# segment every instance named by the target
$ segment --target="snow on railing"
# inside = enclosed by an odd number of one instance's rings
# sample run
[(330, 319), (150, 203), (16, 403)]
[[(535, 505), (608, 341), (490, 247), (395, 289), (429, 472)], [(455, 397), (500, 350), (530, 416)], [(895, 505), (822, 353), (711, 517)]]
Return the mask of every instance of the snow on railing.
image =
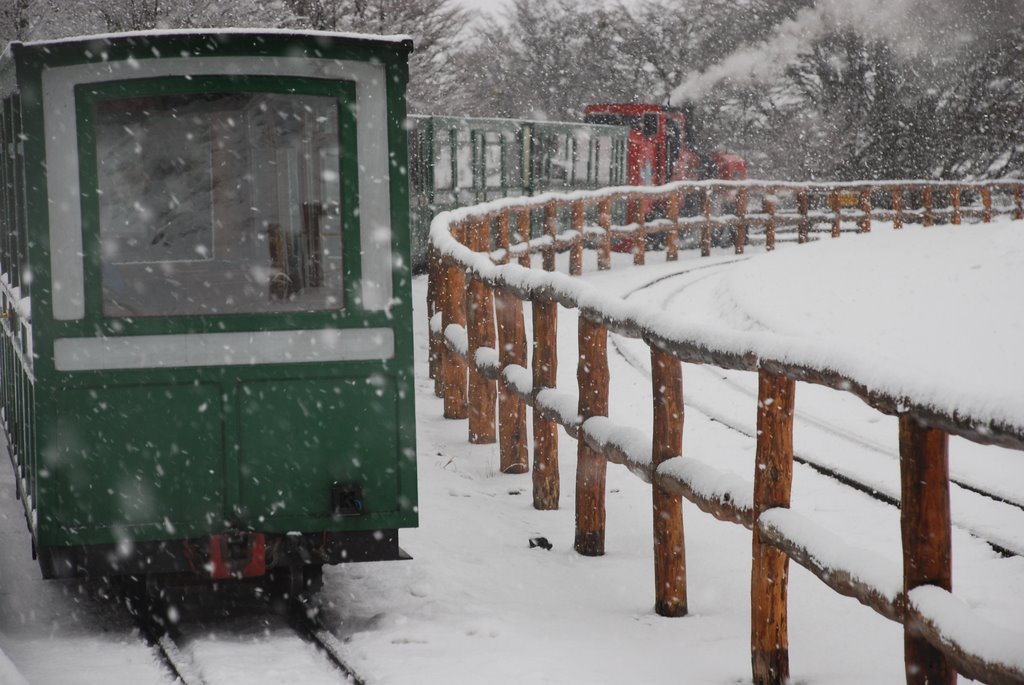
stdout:
[[(529, 470), (525, 406), (532, 406), (534, 507), (542, 510), (559, 507), (557, 429), (560, 424), (578, 443), (575, 550), (584, 555), (604, 554), (606, 463), (621, 463), (653, 486), (657, 613), (667, 616), (685, 615), (687, 607), (681, 508), (683, 496), (718, 519), (743, 524), (753, 532), (752, 607), (752, 664), (755, 684), (783, 683), (789, 675), (786, 610), (787, 558), (801, 564), (834, 589), (905, 625), (908, 683), (950, 683), (954, 670), (990, 683), (1024, 683), (1024, 664), (1004, 650), (987, 651), (943, 617), (971, 613), (951, 595), (951, 537), (947, 434), (1024, 451), (1024, 425), (1018, 417), (1000, 418), (915, 399), (891, 388), (875, 386), (822, 363), (813, 342), (681, 323), (661, 312), (607, 295), (571, 275), (582, 274), (584, 247), (596, 247), (598, 269), (610, 269), (613, 241), (632, 250), (635, 264), (644, 264), (648, 236), (661, 235), (667, 259), (676, 260), (681, 241), (692, 236), (704, 255), (710, 254), (715, 230), (727, 229), (737, 254), (750, 242), (761, 239), (769, 250), (787, 230), (804, 243), (822, 222), (838, 238), (851, 222), (863, 233), (876, 221), (891, 221), (897, 230), (907, 223), (988, 221), (1001, 212), (1023, 220), (1022, 182), (942, 183), (912, 181), (835, 184), (741, 182), (684, 182), (661, 187), (633, 187), (505, 199), (440, 214), (432, 224), (428, 293), (431, 345), (430, 370), (447, 418), (468, 419), (471, 443), (500, 442), (501, 471), (520, 474)], [(793, 463), (794, 389), (798, 379), (852, 393), (883, 412), (899, 417), (903, 543), (905, 563), (902, 570), (882, 559), (873, 559), (789, 510)], [(757, 436), (753, 483), (682, 457), (682, 361), (759, 373)], [(608, 416), (607, 331), (646, 341), (652, 353), (653, 435), (617, 425)], [(574, 394), (556, 388), (558, 305), (579, 309), (578, 386)], [(533, 361), (528, 369), (523, 301), (532, 303)], [(569, 249), (569, 275), (555, 272), (555, 251)], [(543, 271), (530, 268), (535, 253), (541, 253)], [(748, 211), (752, 200), (759, 198), (761, 211)], [(1010, 198), (1007, 204), (995, 205), (993, 195)], [(566, 209), (568, 229), (559, 231)], [(544, 235), (530, 238), (538, 224)]]

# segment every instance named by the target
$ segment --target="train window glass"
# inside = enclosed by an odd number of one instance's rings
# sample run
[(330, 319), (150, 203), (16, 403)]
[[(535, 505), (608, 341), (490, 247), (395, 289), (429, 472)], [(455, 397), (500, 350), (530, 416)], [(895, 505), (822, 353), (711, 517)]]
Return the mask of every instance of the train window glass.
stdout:
[(505, 160), (504, 164), (506, 171), (506, 186), (510, 189), (516, 189), (522, 186), (523, 181), (522, 168), (523, 155), (521, 137), (517, 132), (509, 131), (504, 134), (504, 150)]
[(585, 116), (585, 122), (595, 124), (621, 126), (628, 126), (634, 129), (640, 129), (642, 124), (640, 115), (630, 115), (603, 113), (593, 113)]
[(572, 162), (571, 136), (559, 133), (548, 136), (548, 149), (550, 165), (548, 171), (548, 177), (551, 187), (569, 185), (571, 180)]
[(10, 179), (13, 166), (13, 147), (9, 132), (9, 106), (10, 98), (6, 98), (0, 108), (0, 144), (2, 144), (2, 162), (0, 164), (0, 191), (3, 200), (2, 215), (3, 224), (0, 231), (0, 278), (4, 279), (5, 284), (9, 284), (10, 263), (9, 258), (9, 240), (14, 214)]
[(597, 182), (599, 186), (606, 186), (612, 184), (612, 174), (611, 176), (613, 162), (612, 155), (612, 139), (609, 137), (601, 137), (596, 140), (596, 164), (598, 171)]
[(667, 167), (668, 179), (671, 180), (675, 173), (682, 147), (682, 132), (678, 123), (671, 119), (666, 119), (667, 131), (667, 151), (668, 163)]
[(338, 100), (327, 96), (246, 92), (213, 92), (107, 99), (94, 102), (101, 272), (104, 316), (194, 315), (340, 309), (343, 304)]
[(457, 130), (456, 135), (457, 147), (456, 151), (457, 157), (457, 188), (462, 189), (469, 189), (474, 187), (473, 161), (473, 145), (472, 132), (466, 128)]
[(645, 113), (643, 116), (643, 130), (642, 132), (645, 137), (652, 138), (657, 136), (659, 128), (658, 113)]
[(488, 132), (484, 134), (484, 145), (483, 160), (485, 176), (485, 183), (488, 188), (497, 188), (502, 187), (503, 183), (502, 164), (503, 158), (502, 151), (501, 134), (498, 132)]
[(591, 139), (589, 133), (584, 131), (580, 131), (575, 134), (575, 141), (573, 160), (574, 169), (573, 173), (574, 183), (578, 185), (591, 183), (590, 173), (590, 157)]
[(434, 157), (434, 189), (439, 190), (450, 190), (453, 186), (452, 163), (452, 141), (448, 130), (435, 130)]

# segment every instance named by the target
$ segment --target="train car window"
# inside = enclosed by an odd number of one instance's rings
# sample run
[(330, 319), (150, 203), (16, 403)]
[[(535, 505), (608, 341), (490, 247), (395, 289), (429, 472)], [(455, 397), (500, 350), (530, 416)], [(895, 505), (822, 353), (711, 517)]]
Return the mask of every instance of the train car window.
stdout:
[(504, 164), (506, 172), (506, 186), (510, 191), (517, 190), (523, 185), (523, 170), (522, 165), (524, 160), (522, 146), (522, 136), (513, 131), (508, 131), (503, 136), (503, 143), (505, 160)]
[(667, 156), (667, 170), (668, 180), (672, 180), (679, 161), (682, 143), (682, 132), (678, 123), (671, 119), (666, 119), (667, 131), (667, 145), (668, 149)]
[(573, 180), (576, 185), (584, 184), (592, 184), (592, 180), (590, 177), (590, 160), (591, 138), (588, 132), (580, 130), (575, 133), (573, 139), (574, 146), (573, 153)]
[(564, 134), (552, 134), (550, 138), (550, 164), (548, 176), (552, 186), (559, 185), (568, 185), (571, 180), (572, 157), (571, 144), (571, 138)]
[(96, 100), (94, 108), (103, 315), (113, 316), (195, 315), (340, 309), (344, 304), (338, 98), (314, 95), (249, 92), (205, 92)]
[(638, 130), (642, 127), (642, 121), (640, 115), (630, 115), (603, 113), (592, 113), (585, 116), (584, 121), (588, 123), (605, 125), (626, 126)]
[(486, 132), (483, 137), (483, 160), (485, 184), (489, 188), (499, 188), (503, 186), (503, 160), (501, 134), (497, 132)]
[(10, 113), (10, 98), (5, 98), (0, 109), (0, 144), (2, 144), (2, 163), (0, 163), (0, 190), (3, 200), (3, 224), (0, 233), (0, 277), (9, 283), (10, 263), (10, 251), (9, 242), (15, 214), (13, 204), (14, 197), (11, 179), (13, 168), (13, 141), (9, 131)]
[(472, 131), (466, 128), (461, 128), (456, 131), (456, 137), (457, 147), (456, 151), (457, 159), (457, 181), (456, 188), (461, 189), (470, 189), (474, 188), (473, 147), (473, 140)]
[(613, 159), (612, 152), (613, 140), (609, 137), (602, 136), (596, 140), (596, 156), (597, 160), (596, 165), (598, 170), (597, 183), (600, 186), (604, 186), (611, 185), (613, 181), (612, 174)]
[(452, 161), (453, 163), (452, 139), (448, 130), (440, 129), (435, 129), (434, 136), (434, 190), (451, 190), (453, 185)]
[(652, 112), (643, 114), (643, 128), (642, 132), (645, 137), (652, 138), (656, 137), (658, 135), (659, 127), (658, 114)]

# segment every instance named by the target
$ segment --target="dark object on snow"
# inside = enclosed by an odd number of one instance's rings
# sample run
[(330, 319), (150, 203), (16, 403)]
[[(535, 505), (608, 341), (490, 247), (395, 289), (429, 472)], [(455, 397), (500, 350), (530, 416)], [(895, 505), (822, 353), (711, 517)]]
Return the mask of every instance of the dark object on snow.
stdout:
[(529, 545), (531, 549), (539, 547), (545, 550), (551, 550), (553, 546), (545, 537), (537, 537), (529, 539)]

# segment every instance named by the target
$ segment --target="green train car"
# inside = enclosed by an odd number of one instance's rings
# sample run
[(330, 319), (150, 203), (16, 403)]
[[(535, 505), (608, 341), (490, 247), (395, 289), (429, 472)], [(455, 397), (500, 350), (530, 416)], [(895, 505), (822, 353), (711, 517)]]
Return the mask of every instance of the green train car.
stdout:
[(537, 194), (541, 192), (596, 188), (626, 184), (628, 127), (578, 123), (528, 121), (492, 118), (413, 116), (410, 120), (410, 170), (413, 264), (418, 271), (425, 268), (430, 221), (439, 212), (501, 198)]
[(33, 546), (44, 577), (188, 574), (217, 579), (277, 575), (313, 584), (325, 563), (402, 558), (397, 531), (417, 525), (417, 508), (405, 94), (409, 40), (333, 34), (229, 30), (127, 34), (10, 45), (0, 60), (2, 159), (0, 258), (2, 417)]

